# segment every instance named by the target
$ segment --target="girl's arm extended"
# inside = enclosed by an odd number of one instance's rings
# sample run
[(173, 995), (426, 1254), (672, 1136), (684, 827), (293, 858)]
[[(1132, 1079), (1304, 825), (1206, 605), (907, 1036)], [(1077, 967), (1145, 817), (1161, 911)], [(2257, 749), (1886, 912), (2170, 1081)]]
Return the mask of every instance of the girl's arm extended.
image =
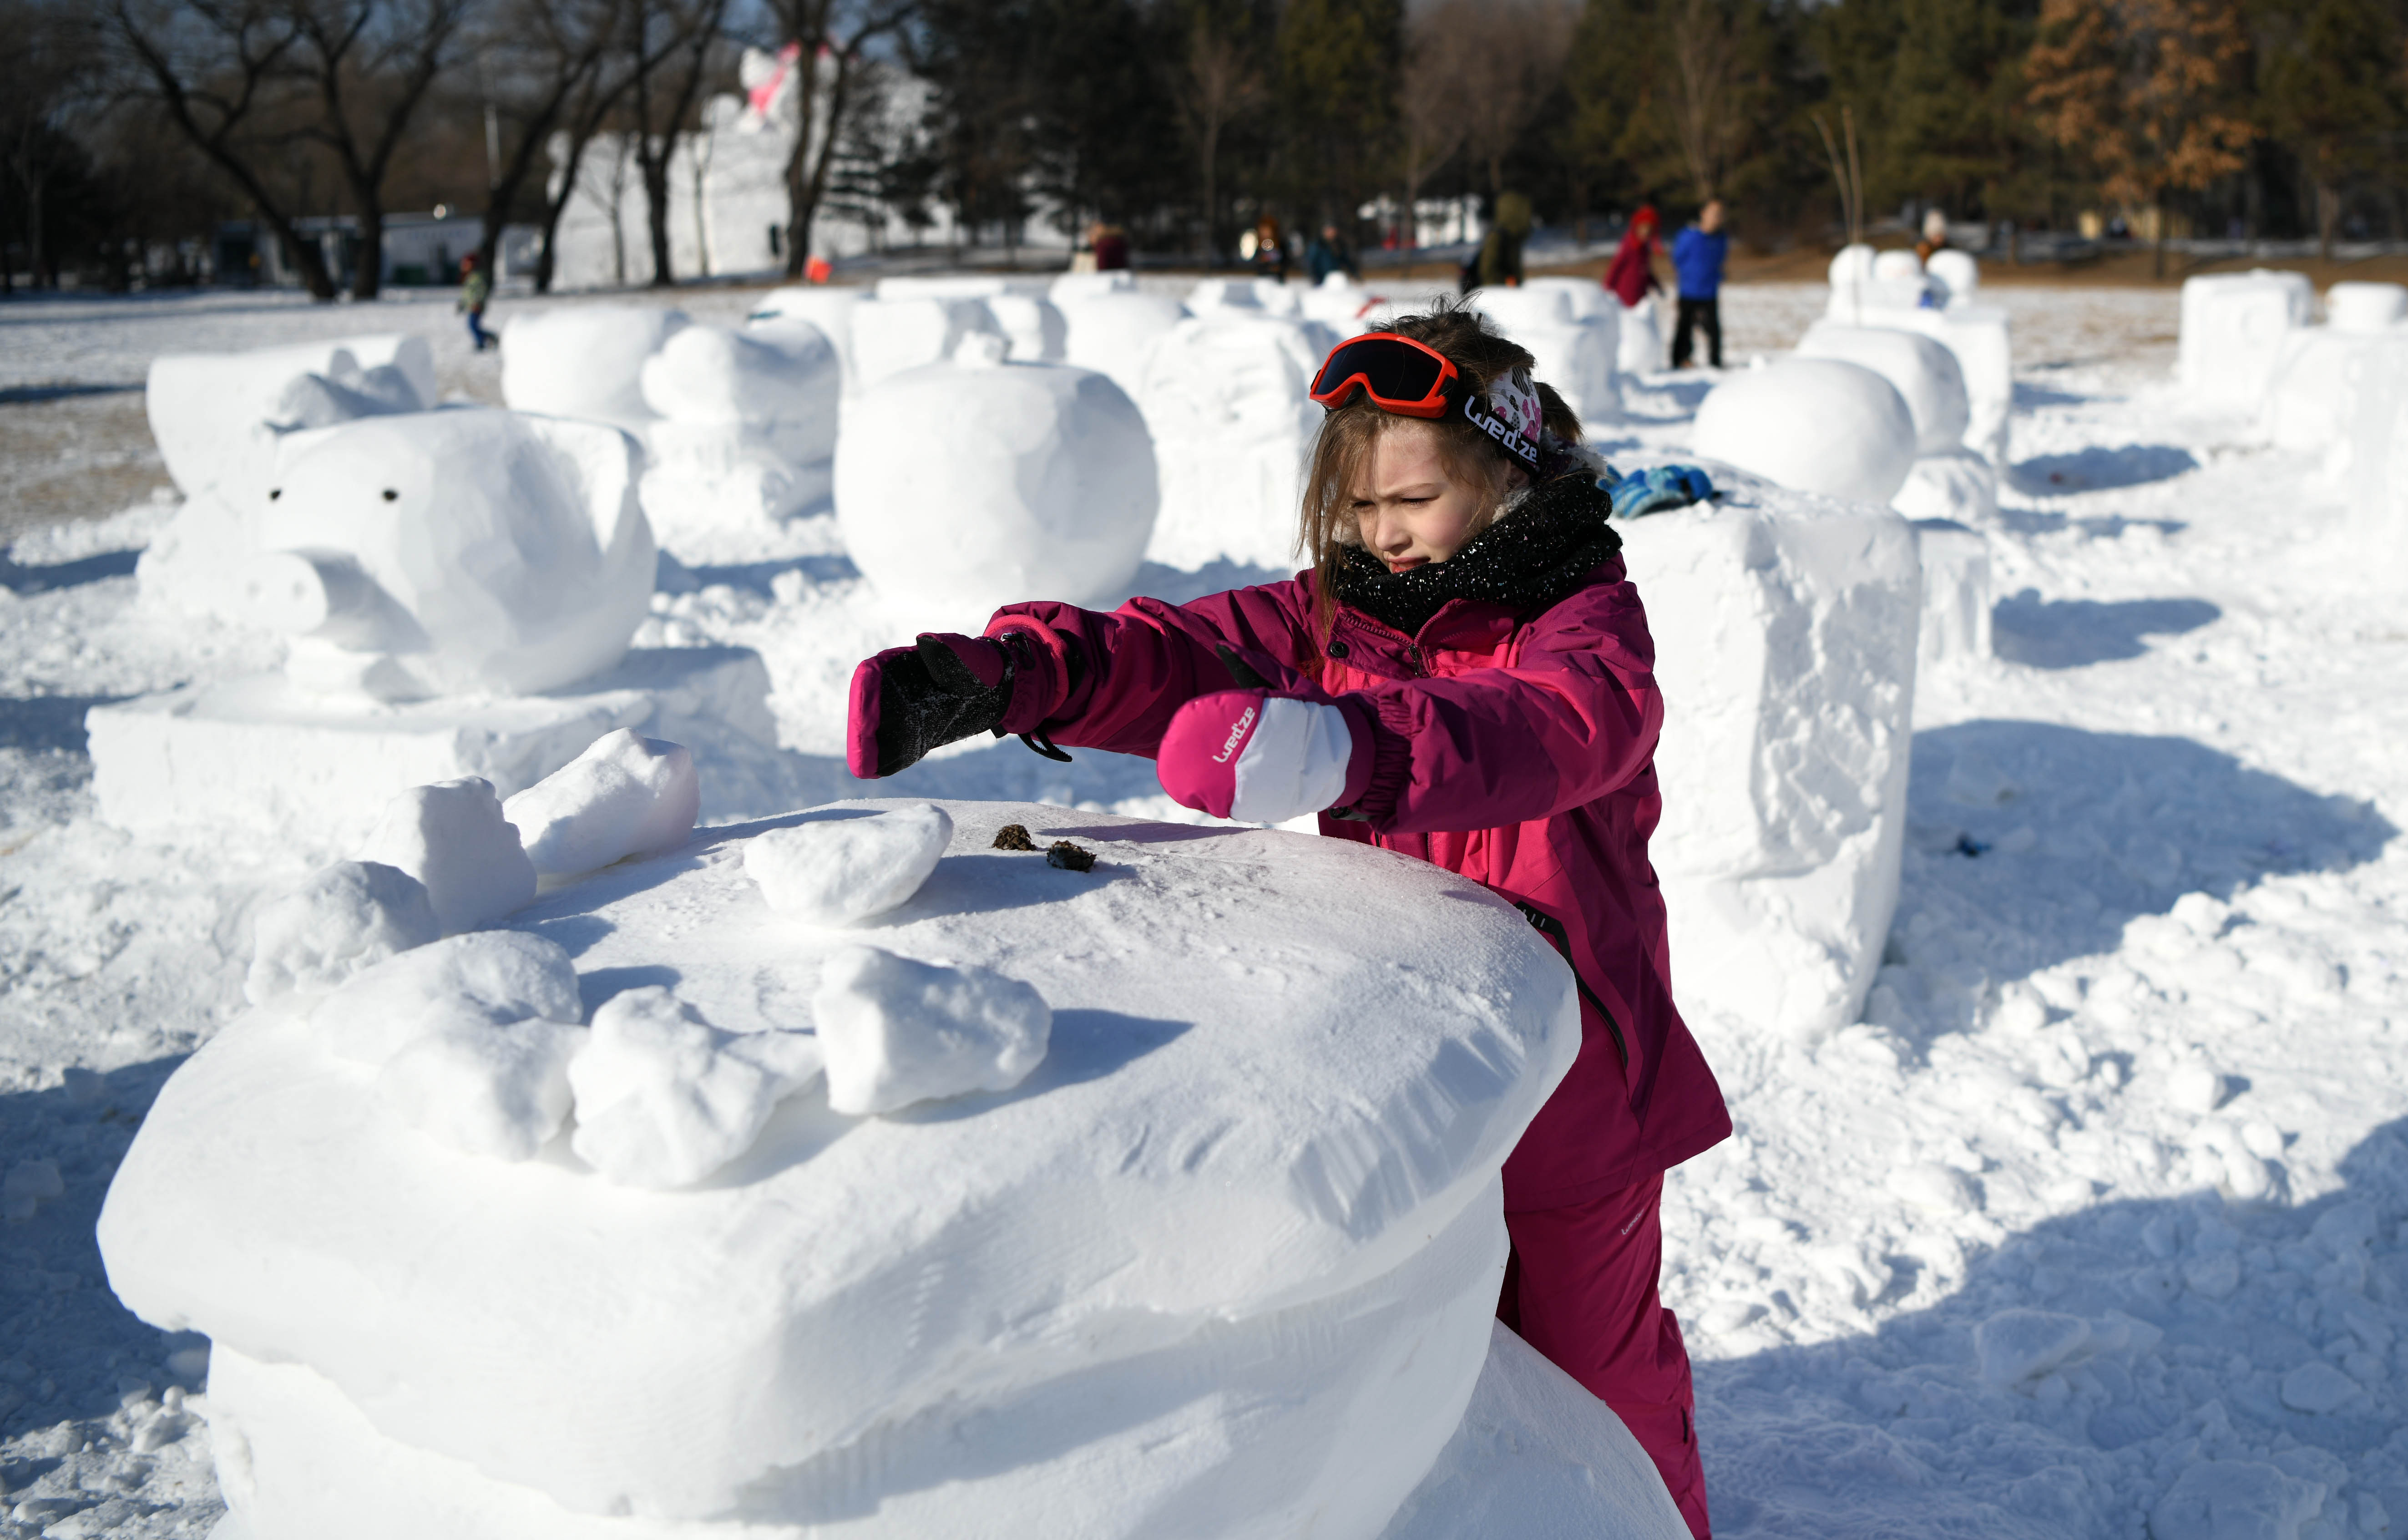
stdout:
[(1312, 591), (1302, 579), (1282, 583), (1227, 591), (1178, 606), (1141, 597), (1109, 613), (1053, 601), (1016, 604), (996, 612), (985, 631), (991, 637), (1013, 629), (1031, 631), (1057, 664), (1064, 695), (1044, 715), (1043, 727), (1055, 742), (1154, 757), (1172, 713), (1199, 695), (1228, 689), (1233, 680), (1215, 649), (1223, 645), (1297, 669), (1312, 653), (1307, 621)]

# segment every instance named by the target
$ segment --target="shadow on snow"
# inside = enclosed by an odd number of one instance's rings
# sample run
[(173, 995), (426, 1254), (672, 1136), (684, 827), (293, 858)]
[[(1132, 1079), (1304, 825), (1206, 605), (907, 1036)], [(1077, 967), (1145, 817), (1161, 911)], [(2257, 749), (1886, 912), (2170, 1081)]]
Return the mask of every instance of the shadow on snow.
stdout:
[(2206, 626), (2221, 617), (2221, 609), (2207, 600), (2184, 597), (2104, 602), (2088, 600), (2042, 600), (2035, 590), (2026, 589), (1993, 606), (1994, 651), (2003, 660), (2043, 669), (2059, 669), (2143, 656), (2148, 650), (2146, 637), (2182, 634)]

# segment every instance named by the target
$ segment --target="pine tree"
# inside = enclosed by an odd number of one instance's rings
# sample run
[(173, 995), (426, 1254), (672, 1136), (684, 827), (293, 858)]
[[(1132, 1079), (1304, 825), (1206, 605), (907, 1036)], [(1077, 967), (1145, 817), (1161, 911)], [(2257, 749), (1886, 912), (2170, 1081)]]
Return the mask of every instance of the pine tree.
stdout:
[(1402, 58), (1403, 0), (1290, 0), (1282, 18), (1277, 42), (1281, 102), (1286, 132), (1287, 180), (1299, 202), (1311, 208), (1320, 220), (1334, 220), (1352, 230), (1359, 205), (1374, 186), (1394, 121), (1396, 84)]
[(2403, 39), (2394, 13), (2374, 0), (2313, 0), (2303, 8), (2295, 2), (2263, 7), (2266, 24), (2260, 29), (2258, 97), (2267, 132), (2297, 155), (2313, 188), (2320, 252), (2329, 261), (2344, 180), (2389, 168), (2391, 137), (2408, 121), (2400, 69)]

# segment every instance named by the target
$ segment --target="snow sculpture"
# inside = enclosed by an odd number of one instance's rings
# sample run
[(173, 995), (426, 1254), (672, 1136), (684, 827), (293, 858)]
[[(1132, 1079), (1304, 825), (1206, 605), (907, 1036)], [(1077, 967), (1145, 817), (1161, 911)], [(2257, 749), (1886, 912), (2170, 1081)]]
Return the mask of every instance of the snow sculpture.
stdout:
[(424, 885), (436, 918), (447, 934), (477, 929), (532, 900), (538, 885), (536, 871), (491, 784), (480, 778), (464, 778), (411, 789), (392, 799), (359, 856), (404, 871)]
[(1871, 279), (1877, 283), (1902, 283), (1918, 281), (1925, 276), (1921, 259), (1913, 252), (1904, 249), (1877, 252), (1872, 261)]
[(797, 1031), (720, 1032), (703, 1022), (667, 988), (654, 986), (623, 991), (596, 1010), (589, 1039), (566, 1068), (580, 1125), (571, 1144), (578, 1157), (613, 1184), (659, 1189), (690, 1186), (706, 1178), (751, 1148), (781, 1101), (810, 1087), (821, 1075), (824, 1051), (821, 1038)]
[(949, 1099), (977, 1091), (1000, 1092), (1018, 1087), (1045, 1058), (1053, 1021), (1043, 997), (1027, 985), (982, 967), (959, 969), (921, 963), (872, 947), (853, 945), (827, 957), (811, 1006), (825, 1056), (828, 1103), (835, 1112), (858, 1115), (892, 1113), (924, 1101)]
[(1946, 453), (1960, 447), (1970, 420), (1967, 392), (1962, 373), (1951, 353), (1933, 339), (1914, 333), (1886, 328), (1841, 325), (1826, 320), (1812, 324), (1795, 349), (1799, 357), (1839, 359), (1869, 368), (1888, 381), (1906, 404), (1915, 430), (1915, 453), (1918, 456)]
[[(1876, 971), (1899, 891), (1921, 604), (1915, 530), (1889, 510), (1776, 488), (1747, 475), (1716, 472), (1720, 501), (1638, 520), (1624, 531), (1634, 570), (1645, 571), (1667, 719), (1656, 767), (1667, 784), (1682, 786), (1650, 845), (1670, 915), (1675, 993), (1685, 1012), (1716, 1012), (1756, 1028), (1813, 1034), (1856, 1020)], [(1808, 366), (1796, 362), (1738, 376), (1708, 401), (1741, 383)], [(1854, 366), (1813, 360), (1815, 371), (1854, 370)], [(1838, 381), (1794, 386), (1834, 393)]]
[(2357, 569), (2386, 590), (2397, 591), (2408, 578), (2408, 332), (2394, 331), (2370, 336), (2347, 367), (2346, 432), (2332, 450), (2327, 468), (2347, 490)]
[(689, 323), (682, 312), (666, 309), (612, 305), (577, 305), (513, 318), (503, 330), (501, 343), (501, 385), (506, 404), (518, 410), (606, 423), (639, 432), (657, 414), (645, 399), (641, 379), (645, 363)]
[(1652, 374), (1665, 368), (1669, 355), (1660, 313), (1661, 299), (1656, 295), (1647, 295), (1636, 305), (1618, 309), (1618, 338), (1616, 367), (1621, 374), (1639, 376)]
[(1008, 294), (986, 300), (987, 308), (1009, 342), (1008, 357), (1020, 362), (1062, 362), (1066, 357), (1067, 324), (1063, 313), (1047, 298)]
[(1933, 295), (1932, 286), (1912, 251), (1878, 252), (1869, 246), (1857, 244), (1842, 248), (1834, 257), (1828, 272), (1832, 293), (1827, 311), (1830, 319), (1853, 325), (1872, 324), (1870, 311), (1912, 311), (1927, 308)]
[(1953, 249), (1942, 249), (1934, 252), (1925, 267), (1926, 273), (1943, 306), (1949, 308), (1971, 303), (1979, 288), (1979, 268), (1977, 261), (1971, 253)]
[(324, 991), (397, 954), (435, 942), (442, 933), (423, 885), (405, 871), (379, 863), (344, 861), (323, 868), (302, 885), (264, 905), (254, 923), (254, 951), (245, 982), (245, 996), (253, 1005), (292, 990)]
[(758, 531), (806, 511), (828, 496), (843, 373), (834, 347), (817, 327), (796, 319), (750, 325), (742, 331), (693, 324), (678, 331), (640, 368), (641, 396), (657, 418), (643, 428), (648, 455), (640, 488), (645, 511), (662, 543), (690, 554), (710, 554), (714, 536)]
[(1044, 291), (1054, 304), (1066, 310), (1074, 304), (1111, 295), (1138, 292), (1136, 274), (1125, 268), (1093, 272), (1066, 272), (1054, 279)]
[(1917, 651), (1917, 672), (1991, 656), (1993, 606), (1987, 540), (1976, 530), (1945, 519), (1925, 519), (1915, 522), (1915, 546), (1923, 582), (1920, 634)]
[(1884, 505), (1899, 493), (1915, 455), (1915, 426), (1907, 404), (1886, 379), (1870, 368), (1839, 359), (1793, 357), (1731, 375), (1714, 387), (1698, 409), (1691, 446), (1698, 455), (1717, 459), (1797, 490)]
[(852, 324), (853, 309), (867, 298), (861, 289), (813, 286), (779, 288), (765, 295), (747, 317), (747, 327), (770, 326), (781, 322), (800, 322), (812, 325), (823, 334), (838, 357), (843, 394), (849, 396), (860, 387), (853, 357)]
[(1941, 453), (1919, 456), (1913, 462), (1903, 483), (1891, 499), (1891, 506), (1911, 520), (1933, 519), (1987, 524), (1997, 517), (1999, 469), (1988, 460), (1968, 449), (1956, 447)]
[[(1155, 346), (1186, 316), (1183, 308), (1168, 298), (1125, 287), (1057, 297), (1067, 326), (1064, 359), (1071, 365), (1107, 374), (1134, 402), (1141, 394), (1145, 370)], [(1108, 275), (1067, 275), (1079, 278), (1117, 276)]]
[[(1009, 358), (1023, 362), (1061, 362), (1064, 357), (1064, 321), (1048, 291), (1061, 281), (986, 275), (955, 274), (886, 278), (876, 284), (875, 298), (882, 306), (929, 300), (950, 305), (971, 301), (983, 306), (984, 322), (974, 309), (948, 312), (966, 319), (935, 351), (915, 352), (902, 361), (883, 366), (887, 372), (949, 356), (964, 331), (993, 330), (1007, 338)], [(910, 335), (910, 325), (894, 335), (897, 341)]]
[[(846, 549), (891, 610), (974, 628), (1000, 604), (1039, 597), (1090, 603), (1118, 598), (1134, 577), (1155, 520), (1158, 483), (1144, 422), (1124, 393), (1103, 375), (1068, 367), (1005, 363), (1000, 338), (973, 338), (953, 360), (905, 371), (871, 387), (857, 403), (835, 461), (836, 509)], [(863, 307), (864, 318), (900, 306)]]
[(577, 974), (567, 953), (554, 942), (517, 931), (479, 931), (455, 936), (411, 950), (359, 973), (309, 1009), (308, 1030), (323, 1049), (337, 1058), (380, 1068), (421, 1038), (433, 1033), (479, 1030), (534, 1020), (574, 1026), (582, 1016)]
[[(347, 1071), (280, 1000), (228, 1026), (172, 1077), (119, 1170), (98, 1229), (112, 1287), (145, 1319), (208, 1333), (222, 1492), (252, 1533), (595, 1540), (631, 1533), (791, 1540), (840, 1529), (867, 1539), (1037, 1533), (1183, 1540), (1243, 1533), (1377, 1537), (1449, 1443), (1488, 1358), (1503, 1235), (1497, 1171), (1578, 1049), (1576, 992), (1562, 963), (1509, 906), (1448, 871), (1344, 843), (1249, 829), (1198, 830), (1032, 806), (956, 803), (949, 898), (880, 935), (895, 956), (1010, 972), (1052, 1004), (1047, 1062), (1015, 1088), (949, 1107), (856, 1121), (834, 1111), (800, 1066), (812, 985), (846, 936), (798, 929), (769, 910), (735, 859), (681, 856), (562, 889), (514, 922), (586, 936), (585, 979), (676, 966), (678, 994), (638, 987), (606, 1001), (569, 1072), (580, 1140), (635, 1099), (664, 1158), (754, 1112), (766, 1092), (723, 1061), (796, 1056), (761, 1078), (797, 1082), (716, 1181), (634, 1194), (566, 1151), (516, 1163), (463, 1160), (380, 1109), (376, 1078)], [(1005, 822), (1106, 848), (1109, 882), (986, 848)], [(1277, 946), (1277, 972), (1198, 952), (1194, 918), (1211, 912), (1235, 958)], [(1467, 987), (1427, 989), (1432, 957)], [(616, 1068), (605, 1042), (647, 1048)]]
[(2245, 274), (2201, 275), (2184, 281), (2177, 376), (2184, 390), (2203, 407), (2256, 412), (2261, 406), (2286, 334), (2310, 323), (2314, 300), (2313, 289), (2304, 274), (2257, 269)]
[(1323, 412), (1307, 396), (1311, 378), (1334, 342), (1326, 328), (1266, 314), (1258, 307), (1223, 303), (1181, 323), (1156, 344), (1138, 397), (1161, 466), (1161, 511), (1146, 557), (1189, 571), (1219, 559), (1282, 569), (1296, 557), (1300, 478), (1304, 460)]
[(538, 875), (562, 876), (595, 871), (632, 856), (653, 856), (677, 848), (690, 836), (699, 813), (702, 788), (690, 752), (681, 744), (642, 737), (624, 727), (601, 736), (575, 760), (505, 801), (502, 809)]
[(909, 900), (934, 871), (953, 834), (952, 822), (941, 809), (925, 802), (860, 818), (818, 820), (767, 831), (746, 844), (744, 866), (771, 909), (818, 926), (850, 926), (889, 912)]
[(1534, 377), (1554, 385), (1585, 425), (1612, 425), (1621, 420), (1621, 401), (1613, 378), (1619, 344), (1617, 319), (1601, 306), (1586, 307), (1584, 295), (1594, 285), (1537, 281), (1523, 288), (1490, 288), (1478, 291), (1474, 301), (1503, 333), (1534, 354)]
[(2330, 285), (2326, 295), (2326, 310), (2329, 326), (2339, 333), (2378, 333), (2408, 320), (2408, 286), (2385, 282), (2343, 282)]
[[(989, 336), (1009, 342), (984, 300), (974, 297), (913, 297), (857, 305), (852, 312), (855, 372), (860, 392), (868, 392), (896, 374), (953, 358), (970, 336)], [(951, 413), (938, 420), (952, 421)]]
[(655, 569), (654, 542), (634, 494), (635, 446), (615, 429), (504, 411), (466, 410), (370, 419), (294, 439), (258, 528), (264, 567), (278, 578), (277, 603), (257, 618), (293, 637), (285, 676), (303, 690), (393, 700), (471, 693), (535, 693), (582, 680), (617, 663), (648, 607)]
[(2382, 371), (2384, 356), (2396, 346), (2400, 323), (2408, 313), (2408, 287), (2385, 283), (2333, 284), (2327, 296), (2328, 326), (2297, 328), (2284, 334), (2269, 382), (2260, 425), (2278, 448), (2325, 453), (2324, 469), (2329, 480), (2346, 486), (2361, 446), (2357, 428), (2360, 396)]

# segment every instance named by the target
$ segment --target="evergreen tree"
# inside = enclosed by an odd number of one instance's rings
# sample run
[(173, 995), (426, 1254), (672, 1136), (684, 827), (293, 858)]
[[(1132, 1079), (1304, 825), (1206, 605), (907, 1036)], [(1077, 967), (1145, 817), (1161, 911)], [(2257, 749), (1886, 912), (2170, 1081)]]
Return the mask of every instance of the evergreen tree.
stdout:
[(2296, 155), (2311, 186), (2321, 254), (2330, 261), (2344, 184), (2353, 178), (2390, 170), (2394, 135), (2408, 122), (2400, 67), (2403, 37), (2397, 15), (2376, 0), (2294, 0), (2262, 7), (2258, 50), (2258, 99), (2263, 128)]
[(1395, 88), (1403, 53), (1403, 0), (1288, 0), (1278, 33), (1278, 65), (1285, 144), (1286, 181), (1297, 202), (1317, 221), (1335, 221), (1352, 233), (1359, 208), (1384, 166), (1395, 120)]

